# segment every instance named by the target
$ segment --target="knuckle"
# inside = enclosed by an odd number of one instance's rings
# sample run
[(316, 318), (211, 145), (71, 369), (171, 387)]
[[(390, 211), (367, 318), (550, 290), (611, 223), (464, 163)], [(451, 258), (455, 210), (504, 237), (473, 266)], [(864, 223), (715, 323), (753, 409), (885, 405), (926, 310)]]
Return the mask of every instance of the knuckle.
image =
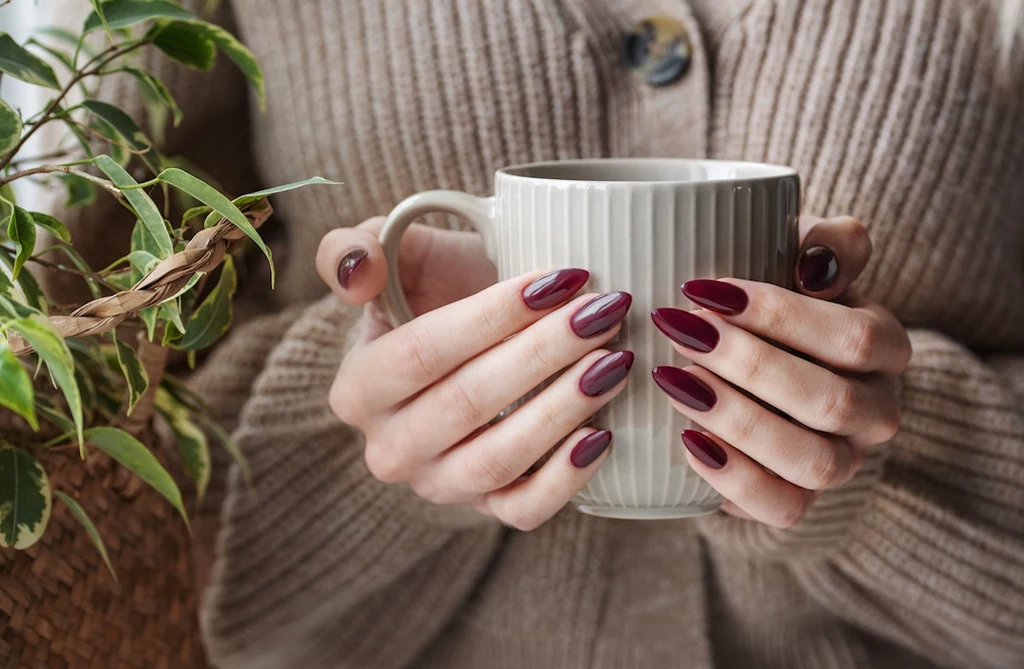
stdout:
[(536, 530), (543, 524), (544, 520), (537, 513), (523, 505), (516, 505), (505, 510), (500, 517), (502, 523), (522, 532), (530, 532)]
[(771, 287), (760, 290), (756, 300), (751, 299), (749, 309), (753, 306), (755, 320), (761, 324), (764, 331), (768, 333), (783, 333), (788, 331), (792, 328), (792, 324), (798, 322), (798, 315), (793, 304), (788, 295), (781, 294), (782, 289)]
[(856, 321), (847, 334), (847, 341), (844, 347), (849, 365), (854, 369), (865, 369), (870, 367), (875, 360), (880, 342), (881, 328), (880, 324), (876, 318), (867, 316)]
[(493, 453), (491, 449), (485, 448), (477, 448), (467, 469), (465, 485), (466, 489), (479, 493), (491, 492), (507, 485), (516, 480), (521, 473)]
[(821, 405), (818, 412), (817, 429), (832, 433), (847, 433), (856, 419), (858, 408), (858, 392), (854, 384), (848, 380), (840, 378), (834, 382), (831, 388), (821, 394)]
[(749, 443), (756, 435), (760, 421), (760, 411), (758, 405), (751, 401), (742, 403), (744, 406), (732, 420), (733, 430), (732, 442), (738, 447), (742, 444)]
[(403, 481), (402, 472), (403, 468), (401, 459), (393, 449), (383, 448), (379, 444), (367, 443), (364, 453), (365, 465), (372, 476), (383, 483), (398, 483)]
[(466, 380), (457, 377), (453, 377), (441, 385), (442, 401), (446, 409), (451, 412), (466, 425), (476, 428), (490, 420), (494, 416), (487, 416), (479, 394)]
[(443, 371), (438, 351), (425, 332), (420, 328), (409, 328), (403, 333), (399, 341), (399, 363), (398, 368), (404, 370), (414, 381), (428, 382), (440, 376)]
[(836, 486), (846, 481), (852, 472), (853, 457), (850, 449), (844, 445), (828, 440), (823, 440), (823, 443), (814, 448), (815, 455), (810, 458), (801, 481), (801, 486), (813, 490), (821, 490)]
[(364, 413), (362, 406), (362, 393), (358, 392), (354, 384), (339, 374), (332, 383), (328, 396), (328, 404), (333, 414), (343, 422), (350, 425), (359, 426)]
[(523, 343), (525, 359), (530, 361), (534, 368), (541, 370), (548, 370), (553, 371), (559, 369), (563, 366), (552, 351), (553, 343), (551, 339), (537, 334), (529, 334), (524, 337)]
[(777, 527), (783, 529), (790, 529), (797, 525), (803, 518), (806, 514), (810, 505), (810, 496), (802, 494), (794, 496), (784, 504), (779, 505), (777, 515), (772, 524)]
[(902, 416), (900, 408), (896, 405), (891, 408), (888, 413), (880, 422), (878, 428), (878, 438), (880, 443), (888, 442), (897, 436), (900, 427)]

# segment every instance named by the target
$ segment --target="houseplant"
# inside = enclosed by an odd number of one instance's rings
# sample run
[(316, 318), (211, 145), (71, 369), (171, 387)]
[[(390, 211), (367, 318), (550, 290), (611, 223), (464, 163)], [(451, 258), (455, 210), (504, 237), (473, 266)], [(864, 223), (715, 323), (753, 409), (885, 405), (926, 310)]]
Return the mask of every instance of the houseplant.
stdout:
[[(267, 198), (277, 192), (308, 185), (333, 183), (319, 177), (232, 198), (174, 158), (163, 155), (151, 137), (162, 134), (162, 124), (180, 122), (181, 112), (166, 85), (139, 63), (143, 49), (157, 49), (186, 68), (210, 70), (219, 51), (241, 71), (262, 103), (265, 94), (261, 69), (250, 51), (229, 32), (171, 0), (91, 0), (92, 10), (79, 32), (48, 28), (22, 45), (0, 31), (0, 74), (51, 90), (53, 95), (41, 111), (25, 119), (10, 103), (0, 100), (0, 563), (0, 620), (8, 613), (8, 629), (25, 629), (25, 597), (34, 596), (29, 578), (46, 573), (56, 547), (40, 547), (53, 517), (61, 516), (63, 532), (77, 522), (76, 547), (91, 543), (114, 583), (120, 570), (94, 514), (112, 509), (91, 509), (86, 487), (129, 477), (148, 486), (145, 497), (178, 514), (180, 526), (167, 532), (188, 533), (186, 502), (174, 471), (183, 471), (200, 500), (210, 477), (210, 448), (225, 448), (245, 467), (226, 434), (184, 384), (167, 371), (168, 355), (179, 350), (194, 361), (196, 353), (214, 344), (228, 328), (237, 279), (234, 257), (248, 246), (274, 261), (258, 230), (272, 211)], [(74, 236), (58, 218), (19, 206), (12, 184), (31, 178), (67, 189), (69, 205), (81, 205), (99, 197), (114, 197), (135, 220), (129, 253), (105, 268), (91, 267), (76, 249)], [(123, 110), (97, 97), (97, 83), (110, 76), (133, 77), (146, 101), (149, 132)], [(31, 270), (35, 267), (75, 274), (87, 284), (93, 299), (83, 304), (63, 305), (44, 294)], [(69, 141), (43, 156), (25, 156), (25, 143), (44, 126), (62, 125)], [(173, 435), (178, 454), (156, 453), (152, 435), (158, 421)], [(47, 632), (28, 630), (11, 651), (11, 638), (0, 638), (0, 652), (23, 652)], [(28, 551), (21, 562), (11, 551)], [(169, 549), (181, 553), (181, 541)], [(4, 575), (11, 591), (4, 595)]]

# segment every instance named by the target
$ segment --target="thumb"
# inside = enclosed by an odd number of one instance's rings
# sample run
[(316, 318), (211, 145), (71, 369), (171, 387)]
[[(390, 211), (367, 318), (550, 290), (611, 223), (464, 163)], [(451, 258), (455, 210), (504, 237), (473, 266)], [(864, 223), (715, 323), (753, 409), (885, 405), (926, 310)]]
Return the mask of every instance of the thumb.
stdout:
[(872, 243), (864, 226), (857, 220), (848, 216), (825, 219), (807, 216), (801, 216), (800, 223), (801, 249), (795, 269), (796, 284), (800, 292), (822, 299), (831, 300), (843, 294), (865, 269), (872, 252)]
[(327, 286), (346, 304), (357, 306), (371, 302), (383, 289), (387, 279), (387, 262), (383, 250), (376, 237), (384, 221), (383, 216), (368, 220), (354, 228), (341, 228), (330, 231), (322, 238), (317, 251), (315, 263), (318, 274)]

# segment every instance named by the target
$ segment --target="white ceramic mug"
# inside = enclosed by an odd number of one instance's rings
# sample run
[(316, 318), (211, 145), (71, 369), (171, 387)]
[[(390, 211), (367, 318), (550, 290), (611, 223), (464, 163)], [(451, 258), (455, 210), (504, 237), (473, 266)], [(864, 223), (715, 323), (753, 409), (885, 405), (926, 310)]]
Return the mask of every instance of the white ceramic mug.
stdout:
[(380, 301), (396, 327), (414, 318), (398, 280), (397, 256), (400, 236), (414, 219), (430, 212), (446, 212), (467, 219), (483, 237), (488, 256), (496, 263), (500, 279), (512, 278), (528, 271), (575, 267), (590, 271), (589, 291), (627, 291), (633, 295), (632, 309), (611, 347), (635, 351), (634, 371), (625, 389), (593, 418), (594, 424), (613, 432), (613, 446), (606, 461), (574, 502), (581, 511), (599, 516), (636, 519), (675, 518), (699, 515), (718, 509), (722, 498), (688, 466), (679, 433), (692, 425), (674, 410), (648, 372), (655, 366), (685, 364), (649, 318), (654, 307), (692, 308), (679, 286), (690, 279), (730, 276), (791, 286), (798, 239), (799, 177), (792, 168), (764, 164), (726, 161), (667, 159), (604, 159), (537, 163), (500, 169), (495, 176), (495, 196), (482, 198), (455, 191), (428, 191), (408, 197), (392, 211), (379, 237), (388, 259), (389, 279)]

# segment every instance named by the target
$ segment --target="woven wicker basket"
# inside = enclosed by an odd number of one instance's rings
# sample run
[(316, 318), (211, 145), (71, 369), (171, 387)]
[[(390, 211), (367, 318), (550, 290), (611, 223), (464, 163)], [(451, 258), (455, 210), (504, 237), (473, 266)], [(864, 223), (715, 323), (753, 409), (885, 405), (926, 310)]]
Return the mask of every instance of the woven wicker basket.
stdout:
[[(196, 613), (196, 595), (190, 556), (190, 540), (184, 523), (165, 499), (102, 453), (93, 452), (85, 464), (74, 454), (54, 454), (40, 458), (49, 475), (52, 488), (73, 496), (96, 523), (120, 580), (116, 583), (86, 535), (64, 505), (55, 500), (49, 525), (41, 541), (26, 551), (0, 549), (0, 668), (56, 669), (82, 667), (112, 669), (204, 667)], [(158, 455), (165, 465), (173, 459)]]

